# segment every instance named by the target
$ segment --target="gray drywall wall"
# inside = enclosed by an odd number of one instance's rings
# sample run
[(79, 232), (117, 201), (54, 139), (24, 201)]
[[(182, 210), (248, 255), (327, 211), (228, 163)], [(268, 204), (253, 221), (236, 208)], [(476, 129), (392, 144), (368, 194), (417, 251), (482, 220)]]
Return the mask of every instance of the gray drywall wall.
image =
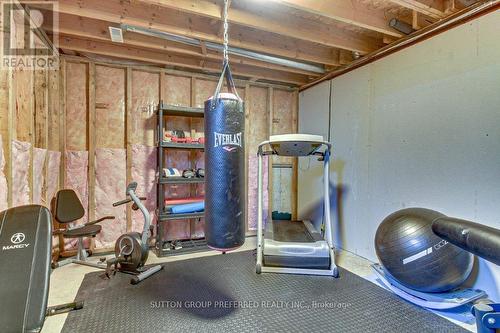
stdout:
[[(335, 238), (337, 245), (376, 262), (373, 240), (378, 224), (390, 213), (406, 207), (424, 207), (437, 210), (451, 216), (467, 219), (500, 228), (500, 12), (496, 11), (460, 26), (332, 80), (332, 105), (330, 134), (334, 149), (334, 161), (331, 172), (331, 180), (336, 190), (333, 194), (332, 218), (335, 222)], [(491, 297), (500, 301), (500, 269), (492, 264), (480, 262), (479, 286), (488, 291)], [(307, 113), (316, 108), (323, 110), (326, 93), (321, 86), (302, 92), (299, 113), (299, 120), (308, 120)], [(329, 117), (322, 113), (323, 120), (318, 122), (318, 132)]]
[[(297, 204), (298, 218), (312, 220), (317, 226), (321, 224), (323, 212), (323, 182), (322, 178), (323, 174), (323, 163), (317, 161), (317, 157), (306, 157), (298, 159), (298, 185)], [(299, 94), (299, 102), (298, 133), (321, 135), (327, 141), (329, 137), (329, 110), (330, 82), (324, 82), (311, 89), (304, 91)]]

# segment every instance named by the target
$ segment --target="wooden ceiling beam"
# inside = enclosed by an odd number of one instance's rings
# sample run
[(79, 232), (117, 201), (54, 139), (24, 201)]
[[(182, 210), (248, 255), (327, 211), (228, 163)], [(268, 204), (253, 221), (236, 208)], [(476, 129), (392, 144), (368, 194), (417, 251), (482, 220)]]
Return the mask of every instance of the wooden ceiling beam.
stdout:
[(403, 7), (408, 8), (425, 15), (435, 19), (440, 19), (445, 17), (446, 15), (444, 11), (443, 4), (443, 0), (389, 0), (393, 3)]
[[(221, 44), (222, 40), (217, 36), (218, 22), (212, 19), (183, 15), (178, 12), (168, 11), (164, 8), (154, 8), (133, 2), (119, 2), (112, 0), (103, 1), (95, 0), (67, 0), (59, 2), (58, 9), (60, 13), (101, 20), (117, 24), (128, 24), (198, 39)], [(333, 57), (335, 49), (306, 41), (264, 32), (251, 28), (232, 26), (230, 33), (230, 45), (236, 47), (286, 58), (334, 66), (338, 66)]]
[[(220, 61), (206, 60), (201, 67), (198, 59), (190, 58), (183, 56), (154, 51), (106, 42), (98, 41), (91, 41), (79, 38), (66, 36), (59, 37), (59, 47), (63, 49), (67, 49), (79, 52), (86, 52), (99, 55), (130, 60), (140, 61), (159, 65), (174, 66), (212, 73), (220, 73), (221, 65)], [(258, 68), (241, 64), (232, 64), (232, 70), (234, 75), (249, 78), (254, 77), (258, 77), (259, 79), (298, 85), (308, 82), (309, 78), (303, 75), (266, 69)]]
[(399, 38), (403, 36), (402, 34), (390, 27), (388, 22), (391, 18), (383, 10), (379, 10), (375, 8), (370, 8), (361, 2), (353, 0), (337, 0), (333, 1), (329, 0), (271, 0), (280, 3), (286, 6), (300, 10), (309, 13), (329, 18), (341, 22), (369, 30), (374, 31), (390, 36)]
[[(208, 49), (201, 43), (200, 47), (170, 41), (159, 38), (148, 36), (130, 32), (123, 32), (124, 44), (132, 46), (173, 53), (194, 57), (200, 60), (209, 59), (222, 62), (222, 53)], [(60, 14), (58, 31), (61, 35), (84, 38), (99, 41), (110, 42), (111, 40), (108, 27), (111, 26), (109, 22), (77, 17), (73, 15)], [(280, 65), (247, 58), (239, 56), (231, 55), (231, 62), (234, 63), (289, 72), (306, 75), (312, 77), (318, 77), (320, 74), (304, 70)], [(50, 31), (51, 25), (49, 20), (44, 27)]]
[[(314, 21), (295, 16), (291, 19), (289, 14), (272, 10), (267, 10), (264, 6), (257, 8), (259, 12), (254, 12), (239, 9), (233, 5), (228, 12), (228, 19), (231, 23), (260, 30), (324, 45), (328, 46), (366, 54), (380, 47), (380, 41), (370, 37), (348, 31), (337, 32), (338, 29), (331, 29), (327, 25)], [(139, 0), (140, 2), (159, 6), (214, 19), (221, 20), (221, 7), (216, 3), (204, 0)]]

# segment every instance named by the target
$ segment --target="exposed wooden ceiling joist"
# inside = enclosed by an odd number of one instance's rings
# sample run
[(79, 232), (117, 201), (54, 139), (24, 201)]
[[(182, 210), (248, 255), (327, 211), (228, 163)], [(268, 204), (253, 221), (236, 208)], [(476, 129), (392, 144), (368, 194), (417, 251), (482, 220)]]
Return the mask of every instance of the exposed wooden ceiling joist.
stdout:
[[(243, 49), (256, 53), (322, 65), (329, 70), (352, 63), (353, 59), (380, 49), (386, 44), (392, 43), (403, 37), (401, 33), (391, 28), (388, 23), (394, 17), (413, 25), (414, 29), (425, 29), (429, 23), (445, 20), (455, 9), (453, 0), (233, 0), (229, 12), (229, 34), (231, 47)], [(61, 44), (66, 50), (170, 66), (216, 73), (220, 71), (220, 50), (215, 50), (211, 43), (222, 44), (222, 0), (65, 0), (59, 2)], [(260, 57), (252, 58), (241, 54), (231, 56), (235, 73), (245, 77), (300, 85), (318, 77), (317, 68), (304, 66), (299, 69), (290, 67), (283, 61), (273, 63)], [(121, 24), (124, 30), (124, 43), (111, 43), (108, 26), (119, 27)], [(181, 40), (173, 35), (191, 38)]]
[[(127, 24), (154, 29), (170, 33), (222, 44), (221, 38), (217, 34), (219, 23), (213, 20), (203, 17), (195, 17), (176, 12), (167, 11), (163, 8), (154, 8), (135, 3), (121, 2), (114, 0), (101, 1), (97, 0), (66, 0), (59, 3), (58, 10), (62, 13), (101, 20), (117, 24)], [(297, 60), (306, 61), (335, 66), (339, 65), (334, 56), (336, 49), (301, 40), (276, 34), (261, 31), (251, 28), (232, 26), (230, 40), (232, 46)]]
[(446, 16), (443, 10), (443, 0), (390, 0), (392, 3), (408, 8), (425, 15), (436, 19), (440, 19)]
[[(221, 67), (220, 61), (206, 60), (202, 67), (198, 59), (139, 48), (99, 41), (91, 41), (74, 37), (70, 37), (62, 36), (59, 41), (59, 48), (82, 52), (87, 52), (95, 54), (125, 59), (132, 60), (143, 61), (147, 63), (153, 63), (161, 65), (174, 66), (204, 71), (212, 73), (220, 73)], [(235, 75), (249, 78), (253, 77), (257, 77), (264, 80), (289, 83), (299, 85), (308, 82), (308, 77), (304, 75), (258, 68), (244, 64), (232, 64), (232, 70)]]
[(364, 4), (358, 1), (346, 0), (337, 0), (333, 1), (329, 0), (272, 0), (293, 8), (309, 13), (326, 17), (348, 24), (374, 31), (390, 36), (401, 38), (402, 34), (390, 27), (388, 23), (391, 17), (386, 14), (383, 10), (379, 10), (375, 8), (369, 8)]
[[(228, 20), (234, 24), (252, 28), (277, 34), (320, 44), (332, 47), (358, 52), (362, 54), (368, 53), (380, 47), (382, 43), (373, 38), (348, 31), (339, 32), (321, 23), (297, 17), (290, 18), (288, 15), (276, 11), (266, 12), (267, 15), (261, 15), (251, 12), (231, 7), (228, 13)], [(207, 17), (219, 20), (221, 19), (221, 8), (218, 4), (204, 0), (139, 0), (140, 2), (173, 9), (188, 13)]]
[(439, 21), (397, 41), (393, 44), (385, 47), (367, 56), (356, 60), (344, 67), (333, 71), (312, 82), (300, 87), (300, 91), (310, 88), (320, 83), (348, 73), (363, 66), (365, 66), (386, 56), (390, 55), (412, 45), (426, 40), (429, 38), (477, 18), (500, 9), (500, 0), (484, 1), (477, 2), (456, 13), (451, 14)]
[[(179, 43), (157, 38), (129, 32), (124, 32), (123, 36), (125, 44), (132, 46), (167, 52), (194, 57), (200, 60), (209, 59), (217, 61), (222, 61), (222, 54), (216, 51), (203, 48), (203, 43), (200, 47)], [(72, 15), (60, 14), (59, 19), (59, 33), (63, 35), (83, 38), (87, 38), (93, 40), (109, 42), (111, 40), (109, 35), (108, 22), (86, 18), (82, 18)], [(306, 70), (289, 67), (232, 55), (231, 58), (232, 63), (235, 63), (264, 68), (272, 70), (288, 71), (294, 73), (307, 75), (312, 78), (320, 75)], [(51, 24), (48, 20), (44, 27), (50, 31)]]

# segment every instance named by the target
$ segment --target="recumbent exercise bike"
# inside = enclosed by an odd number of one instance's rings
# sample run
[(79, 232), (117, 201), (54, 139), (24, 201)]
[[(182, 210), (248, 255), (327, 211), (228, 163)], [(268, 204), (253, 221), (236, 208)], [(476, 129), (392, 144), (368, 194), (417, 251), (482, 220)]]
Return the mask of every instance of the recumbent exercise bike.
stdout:
[[(149, 250), (148, 241), (150, 234), (151, 218), (149, 213), (141, 202), (147, 198), (138, 198), (135, 192), (137, 186), (137, 182), (132, 182), (127, 187), (126, 194), (128, 198), (113, 204), (114, 207), (131, 202), (133, 202), (132, 210), (141, 210), (144, 218), (144, 224), (142, 232), (129, 232), (120, 236), (115, 243), (115, 257), (106, 261), (106, 258), (101, 258), (99, 263), (92, 263), (87, 261), (87, 252), (83, 246), (82, 236), (89, 236), (93, 237), (102, 230), (100, 226), (93, 225), (105, 219), (114, 219), (114, 216), (109, 216), (87, 223), (82, 226), (75, 227), (67, 229), (68, 238), (79, 236), (77, 257), (53, 263), (53, 268), (59, 267), (65, 264), (72, 263), (80, 264), (106, 270), (106, 275), (108, 278), (113, 275), (118, 271), (131, 274), (136, 275), (131, 281), (134, 285), (162, 269), (162, 266), (158, 265), (147, 269), (143, 268), (148, 257)], [(56, 220), (60, 223), (67, 223), (76, 221), (84, 216), (84, 209), (75, 192), (70, 189), (63, 189), (58, 192), (53, 204), (54, 215)], [(91, 230), (85, 230), (91, 228)]]
[(144, 218), (144, 223), (142, 233), (136, 232), (129, 232), (122, 235), (115, 241), (115, 258), (107, 260), (106, 275), (108, 278), (113, 275), (118, 271), (125, 273), (135, 275), (131, 280), (131, 284), (136, 284), (151, 276), (162, 269), (163, 265), (157, 265), (147, 268), (143, 268), (147, 260), (149, 252), (148, 240), (150, 235), (151, 217), (149, 212), (141, 201), (147, 198), (140, 198), (136, 195), (137, 183), (132, 181), (127, 187), (126, 193), (129, 198), (118, 202), (112, 203), (114, 207), (133, 202), (132, 210), (140, 210)]

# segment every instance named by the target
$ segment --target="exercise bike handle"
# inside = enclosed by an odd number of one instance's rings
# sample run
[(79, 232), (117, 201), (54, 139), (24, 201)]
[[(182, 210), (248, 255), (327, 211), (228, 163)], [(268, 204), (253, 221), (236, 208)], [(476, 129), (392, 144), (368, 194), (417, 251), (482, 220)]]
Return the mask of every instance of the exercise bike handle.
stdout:
[(128, 203), (132, 201), (131, 199), (127, 199), (123, 200), (116, 202), (112, 204), (113, 206), (114, 207), (118, 207), (116, 206), (122, 205)]
[[(125, 199), (120, 201), (119, 201), (112, 204), (113, 206), (114, 207), (125, 204), (133, 201), (131, 200), (133, 199)], [(148, 199), (145, 197), (139, 197), (139, 199), (144, 201)]]

